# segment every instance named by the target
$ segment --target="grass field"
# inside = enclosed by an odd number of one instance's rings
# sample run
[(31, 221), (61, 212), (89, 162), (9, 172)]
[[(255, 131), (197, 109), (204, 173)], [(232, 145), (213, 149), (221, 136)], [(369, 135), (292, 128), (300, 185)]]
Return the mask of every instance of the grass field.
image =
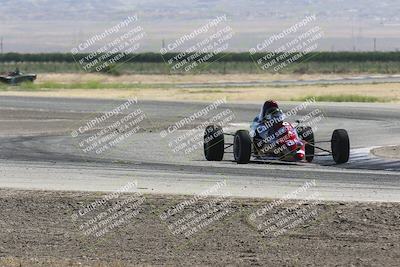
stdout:
[[(399, 86), (395, 84), (357, 85), (317, 85), (303, 86), (271, 85), (265, 86), (257, 85), (244, 88), (225, 88), (220, 86), (204, 89), (192, 88), (188, 86), (181, 87), (177, 83), (197, 83), (252, 82), (286, 80), (330, 79), (373, 74), (396, 74), (400, 73), (399, 53), (363, 53), (341, 52), (333, 53), (323, 52), (307, 58), (301, 62), (294, 62), (276, 73), (272, 68), (266, 71), (260, 70), (256, 63), (248, 60), (233, 61), (247, 55), (231, 53), (221, 60), (214, 62), (207, 62), (188, 72), (172, 72), (168, 64), (158, 60), (156, 54), (148, 55), (138, 55), (139, 59), (135, 62), (128, 62), (115, 65), (111, 70), (112, 75), (108, 73), (87, 73), (79, 64), (71, 61), (71, 55), (63, 54), (53, 55), (49, 54), (5, 55), (0, 62), (0, 72), (7, 72), (18, 67), (22, 72), (38, 73), (38, 80), (32, 84), (25, 84), (15, 87), (0, 85), (0, 90), (3, 94), (26, 94), (30, 92), (36, 95), (57, 95), (86, 97), (89, 93), (92, 97), (95, 89), (95, 97), (123, 97), (134, 94), (147, 99), (170, 99), (206, 101), (223, 97), (233, 101), (251, 101), (265, 97), (291, 101), (301, 101), (311, 96), (316, 97), (318, 101), (345, 102), (400, 102)], [(21, 57), (22, 62), (6, 61), (7, 56)], [(60, 62), (44, 61), (51, 59), (51, 55)], [(22, 61), (30, 58), (36, 62)], [(69, 62), (62, 62), (62, 57)]]
[[(336, 76), (306, 75), (286, 75), (282, 74), (276, 75), (192, 75), (125, 75), (116, 77), (96, 74), (45, 74), (39, 76), (38, 81), (34, 83), (28, 83), (15, 86), (0, 85), (0, 95), (28, 95), (32, 96), (73, 97), (118, 98), (124, 98), (136, 96), (141, 99), (154, 100), (189, 101), (210, 101), (225, 98), (229, 101), (242, 102), (256, 102), (268, 98), (284, 101), (301, 101), (314, 96), (318, 102), (400, 102), (400, 84), (394, 83), (354, 84), (324, 84), (279, 86), (269, 85), (264, 86), (255, 84), (249, 87), (230, 87), (216, 86), (204, 88), (195, 88), (193, 85), (209, 82), (248, 81), (290, 79), (314, 79), (332, 77)], [(186, 83), (185, 87), (181, 87), (182, 83)]]
[[(353, 61), (343, 62), (300, 62), (291, 64), (287, 67), (277, 72), (271, 69), (266, 71), (260, 70), (254, 62), (216, 62), (203, 65), (189, 72), (182, 71), (178, 72), (172, 72), (168, 66), (164, 63), (153, 63), (149, 62), (143, 63), (124, 63), (116, 66), (114, 73), (117, 74), (169, 74), (173, 73), (184, 74), (196, 74), (200, 73), (207, 74), (237, 74), (241, 73), (250, 74), (264, 73), (297, 74), (347, 74), (370, 73), (391, 74), (400, 73), (400, 63), (397, 61), (389, 61), (385, 62), (381, 61), (351, 62)], [(0, 64), (0, 72), (6, 72), (14, 69), (17, 67), (24, 72), (43, 73), (70, 73), (85, 72), (81, 66), (77, 63), (55, 62), (24, 62), (20, 63), (10, 62), (4, 62)]]

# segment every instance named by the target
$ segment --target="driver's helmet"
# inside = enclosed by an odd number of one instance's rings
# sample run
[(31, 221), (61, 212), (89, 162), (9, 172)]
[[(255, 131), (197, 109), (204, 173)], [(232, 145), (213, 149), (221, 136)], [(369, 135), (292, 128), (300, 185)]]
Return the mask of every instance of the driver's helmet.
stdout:
[(266, 100), (261, 108), (261, 109), (259, 117), (261, 119), (265, 119), (266, 114), (267, 116), (267, 111), (268, 111), (273, 108), (279, 108), (279, 107), (276, 101), (272, 100)]
[(282, 122), (284, 120), (285, 116), (282, 110), (276, 107), (273, 107), (271, 108), (266, 111), (265, 117), (264, 115), (264, 120), (272, 122), (273, 124), (276, 123)]

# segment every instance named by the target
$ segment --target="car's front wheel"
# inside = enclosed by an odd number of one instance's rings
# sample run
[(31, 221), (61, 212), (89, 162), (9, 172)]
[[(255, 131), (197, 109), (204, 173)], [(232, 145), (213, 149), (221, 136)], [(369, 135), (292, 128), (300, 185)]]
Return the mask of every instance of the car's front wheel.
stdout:
[(246, 164), (250, 161), (251, 153), (251, 147), (252, 143), (251, 138), (248, 131), (246, 130), (238, 130), (235, 134), (233, 147), (234, 157), (235, 161), (239, 164)]
[(224, 153), (224, 135), (223, 130), (220, 126), (216, 125), (210, 125), (206, 127), (204, 134), (204, 152), (205, 158), (209, 161), (220, 161), (223, 159)]
[(343, 129), (335, 129), (332, 135), (331, 144), (332, 155), (334, 160), (337, 164), (340, 164), (345, 163), (349, 160), (350, 150), (350, 146), (349, 137), (347, 131)]

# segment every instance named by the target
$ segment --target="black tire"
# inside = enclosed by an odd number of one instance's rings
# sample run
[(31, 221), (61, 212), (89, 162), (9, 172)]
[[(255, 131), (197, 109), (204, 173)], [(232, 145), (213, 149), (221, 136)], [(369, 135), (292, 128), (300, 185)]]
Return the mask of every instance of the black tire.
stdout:
[(9, 83), (8, 79), (7, 79), (4, 77), (0, 77), (0, 82), (5, 83)]
[(209, 161), (220, 161), (223, 159), (224, 153), (224, 136), (223, 132), (222, 127), (215, 125), (210, 125), (206, 127), (204, 134), (204, 152), (205, 158)]
[(346, 163), (349, 159), (350, 151), (350, 143), (348, 134), (346, 130), (342, 129), (337, 129), (333, 131), (331, 142), (331, 148), (334, 161), (338, 164)]
[(252, 143), (251, 138), (248, 131), (246, 130), (239, 130), (235, 133), (233, 147), (234, 157), (235, 161), (239, 164), (245, 164), (249, 163), (251, 155), (251, 149)]
[(315, 146), (314, 134), (312, 128), (309, 126), (304, 126), (302, 127), (298, 127), (297, 130), (299, 137), (306, 142), (305, 147), (306, 161), (308, 162), (312, 162), (314, 157), (315, 151), (315, 149), (314, 144)]

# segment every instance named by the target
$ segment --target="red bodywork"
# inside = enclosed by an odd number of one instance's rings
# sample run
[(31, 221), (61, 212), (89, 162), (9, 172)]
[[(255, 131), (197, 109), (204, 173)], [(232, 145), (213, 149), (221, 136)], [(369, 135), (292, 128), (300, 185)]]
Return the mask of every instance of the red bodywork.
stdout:
[(274, 126), (274, 130), (276, 131), (277, 141), (277, 145), (273, 153), (282, 160), (296, 161), (300, 161), (305, 159), (305, 144), (299, 137), (296, 130), (290, 123), (286, 122), (282, 122)]

